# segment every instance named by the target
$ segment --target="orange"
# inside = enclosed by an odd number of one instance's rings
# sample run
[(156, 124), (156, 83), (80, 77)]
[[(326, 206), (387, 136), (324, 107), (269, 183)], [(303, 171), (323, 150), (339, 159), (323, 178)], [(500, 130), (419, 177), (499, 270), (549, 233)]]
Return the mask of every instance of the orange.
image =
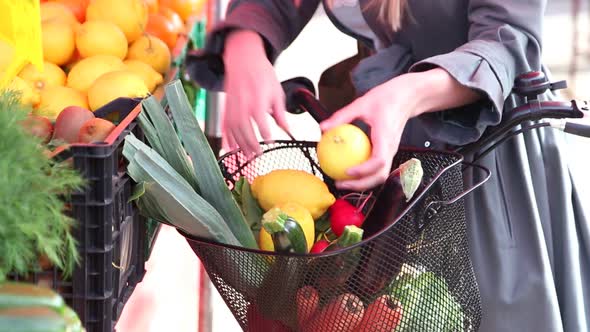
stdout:
[(54, 0), (52, 1), (60, 3), (62, 4), (69, 8), (75, 16), (79, 22), (85, 22), (86, 10), (90, 0)]
[(178, 34), (182, 34), (186, 33), (186, 27), (181, 17), (173, 10), (168, 7), (164, 6), (160, 6), (159, 9), (159, 14), (160, 14), (166, 17), (170, 21), (174, 28), (174, 31)]
[(91, 20), (108, 21), (116, 24), (122, 30), (126, 37), (128, 42), (131, 43), (143, 35), (148, 18), (148, 8), (144, 0), (92, 0), (87, 8), (86, 15), (87, 20)]
[(159, 4), (170, 8), (180, 15), (181, 18), (186, 22), (192, 17), (201, 17), (206, 1), (204, 0), (160, 0)]
[(42, 22), (42, 43), (44, 60), (48, 61), (60, 66), (68, 63), (73, 56), (75, 51), (75, 37), (74, 32), (70, 25), (64, 21), (54, 20)]
[(157, 13), (159, 5), (158, 0), (145, 0), (146, 4), (147, 4), (149, 13), (152, 14)]
[(74, 30), (79, 23), (79, 22), (74, 14), (70, 8), (61, 3), (53, 2), (44, 2), (46, 3), (41, 3), (40, 7), (41, 19), (42, 23), (58, 21), (68, 23)]
[(171, 60), (172, 58), (170, 50), (164, 42), (155, 36), (146, 35), (133, 42), (129, 48), (127, 59), (130, 60), (138, 60), (147, 63), (159, 73), (164, 74), (168, 71), (171, 65)]
[(172, 50), (175, 46), (177, 41), (178, 35), (175, 31), (173, 23), (169, 21), (166, 17), (160, 14), (150, 14), (148, 20), (145, 32), (162, 40)]

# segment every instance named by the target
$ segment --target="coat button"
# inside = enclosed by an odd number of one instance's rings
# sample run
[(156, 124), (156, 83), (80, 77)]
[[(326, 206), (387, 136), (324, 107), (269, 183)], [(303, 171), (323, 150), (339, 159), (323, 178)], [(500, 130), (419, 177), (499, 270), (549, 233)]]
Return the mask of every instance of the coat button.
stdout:
[(425, 141), (424, 145), (426, 148), (430, 147), (431, 144), (430, 141)]

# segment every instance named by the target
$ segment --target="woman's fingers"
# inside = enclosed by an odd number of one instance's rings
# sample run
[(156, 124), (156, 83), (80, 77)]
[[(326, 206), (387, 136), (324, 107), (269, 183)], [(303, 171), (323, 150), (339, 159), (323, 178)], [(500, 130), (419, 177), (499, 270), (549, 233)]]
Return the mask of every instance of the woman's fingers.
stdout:
[(364, 108), (362, 99), (357, 99), (357, 100), (348, 105), (334, 113), (331, 117), (325, 120), (320, 123), (320, 127), (322, 131), (326, 131), (334, 127), (341, 125), (350, 123), (355, 120), (363, 117), (363, 112), (370, 111)]
[(384, 183), (389, 175), (393, 157), (396, 151), (395, 145), (390, 144), (386, 140), (391, 137), (385, 129), (381, 125), (372, 127), (371, 139), (372, 143), (372, 153), (370, 159), (359, 165), (351, 168), (346, 172), (355, 178), (351, 180), (340, 181), (336, 183), (337, 187), (350, 190), (367, 190)]
[(284, 131), (290, 135), (290, 130), (288, 122), (286, 116), (287, 111), (286, 110), (285, 100), (285, 96), (281, 87), (280, 89), (274, 96), (271, 105), (271, 114), (279, 127)]

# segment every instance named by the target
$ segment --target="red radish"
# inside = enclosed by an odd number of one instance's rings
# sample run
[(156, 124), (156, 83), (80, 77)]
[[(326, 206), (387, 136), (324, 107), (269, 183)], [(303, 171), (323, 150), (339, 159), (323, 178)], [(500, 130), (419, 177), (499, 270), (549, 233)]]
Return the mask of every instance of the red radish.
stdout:
[(362, 225), (365, 218), (364, 213), (363, 215), (362, 210), (364, 203), (358, 208), (353, 205), (345, 199), (339, 197), (332, 205), (329, 209), (330, 215), (330, 219), (331, 229), (334, 234), (339, 237), (343, 233), (345, 226), (354, 225), (360, 228)]
[(320, 253), (324, 251), (331, 243), (326, 239), (323, 239), (316, 242), (315, 243), (312, 247), (310, 251), (310, 253)]

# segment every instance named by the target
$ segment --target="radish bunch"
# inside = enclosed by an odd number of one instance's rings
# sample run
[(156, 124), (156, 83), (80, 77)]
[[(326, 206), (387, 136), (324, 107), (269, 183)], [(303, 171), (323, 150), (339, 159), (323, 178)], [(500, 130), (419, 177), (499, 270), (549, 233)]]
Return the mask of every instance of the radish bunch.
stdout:
[(317, 241), (311, 249), (310, 253), (321, 253), (337, 240), (331, 240), (330, 237), (338, 239), (344, 232), (346, 226), (353, 226), (361, 228), (365, 219), (365, 217), (362, 211), (371, 194), (364, 198), (356, 207), (346, 199), (352, 195), (363, 196), (353, 193), (337, 199), (328, 210), (329, 214), (330, 227), (324, 234), (324, 238)]

